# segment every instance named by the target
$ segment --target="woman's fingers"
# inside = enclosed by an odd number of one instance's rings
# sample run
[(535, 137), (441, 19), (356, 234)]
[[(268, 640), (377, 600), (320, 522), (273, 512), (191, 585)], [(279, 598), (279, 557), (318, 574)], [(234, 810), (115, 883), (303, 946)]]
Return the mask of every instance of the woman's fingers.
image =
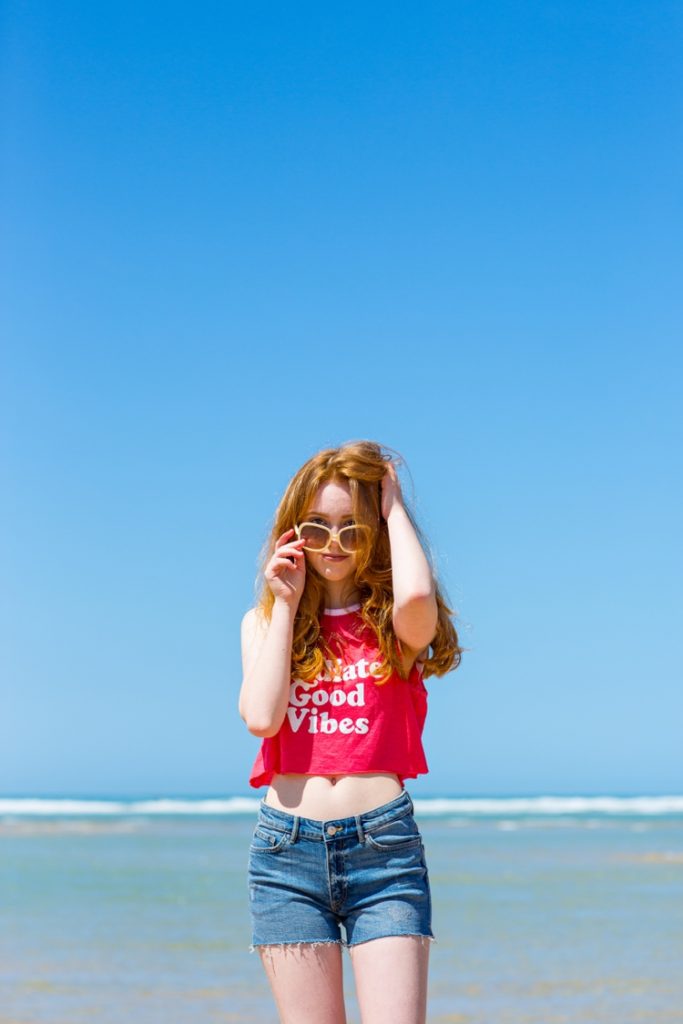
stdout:
[(387, 481), (387, 480), (397, 485), (399, 484), (398, 477), (397, 467), (396, 463), (392, 461), (387, 463), (386, 470), (385, 474), (383, 478), (383, 482)]
[(267, 571), (278, 573), (286, 569), (297, 569), (302, 568), (305, 562), (305, 554), (300, 548), (283, 544), (272, 557)]
[(297, 563), (292, 561), (292, 559), (286, 557), (284, 558), (277, 558), (272, 560), (270, 566), (270, 571), (275, 573), (288, 569), (292, 570), (301, 567), (301, 562)]
[(300, 552), (305, 542), (304, 538), (291, 541), (284, 539), (293, 531), (289, 531), (277, 540), (274, 554), (280, 555)]
[(294, 528), (286, 531), (277, 539), (275, 544), (276, 548), (278, 548), (288, 543), (293, 543), (298, 544), (303, 542), (303, 538), (299, 539), (293, 541), (288, 539), (292, 537), (295, 533)]
[(280, 559), (302, 559), (306, 557), (304, 553), (300, 548), (287, 546), (279, 549), (277, 551), (273, 556), (273, 558)]

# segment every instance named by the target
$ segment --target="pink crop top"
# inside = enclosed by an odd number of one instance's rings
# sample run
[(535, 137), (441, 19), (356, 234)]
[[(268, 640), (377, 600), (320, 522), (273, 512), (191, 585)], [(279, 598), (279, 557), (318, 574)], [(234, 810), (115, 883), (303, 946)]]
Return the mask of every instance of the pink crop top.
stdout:
[(358, 604), (345, 609), (327, 610), (321, 618), (321, 636), (335, 658), (327, 661), (324, 673), (312, 682), (292, 678), (286, 715), (278, 734), (263, 739), (250, 776), (250, 785), (255, 788), (269, 784), (276, 772), (315, 775), (388, 772), (396, 773), (400, 781), (429, 772), (421, 739), (427, 711), (427, 692), (422, 676), (422, 665), (416, 662), (407, 680), (395, 672), (384, 684), (378, 685), (372, 674), (377, 672), (380, 657), (376, 634), (361, 619)]

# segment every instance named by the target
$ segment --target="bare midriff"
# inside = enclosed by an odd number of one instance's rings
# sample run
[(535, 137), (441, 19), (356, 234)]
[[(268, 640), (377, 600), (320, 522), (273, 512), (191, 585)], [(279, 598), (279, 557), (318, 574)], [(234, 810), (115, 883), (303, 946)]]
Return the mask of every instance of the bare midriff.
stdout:
[(322, 821), (358, 815), (389, 802), (401, 794), (403, 787), (395, 773), (357, 773), (353, 774), (321, 775), (275, 774), (264, 798), (267, 805), (295, 815)]

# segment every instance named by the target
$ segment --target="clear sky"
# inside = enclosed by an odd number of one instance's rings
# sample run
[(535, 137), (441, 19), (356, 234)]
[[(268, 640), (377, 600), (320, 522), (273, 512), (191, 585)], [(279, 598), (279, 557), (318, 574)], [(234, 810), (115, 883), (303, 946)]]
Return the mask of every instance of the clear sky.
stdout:
[(321, 447), (363, 436), (402, 452), (413, 476), (416, 514), (427, 533), (467, 651), (457, 672), (431, 681), (425, 742), (431, 774), (408, 786), (415, 795), (683, 792), (681, 369), (681, 7), (665, 2), (270, 3), (6, 2), (2, 13), (2, 344), (0, 362), (1, 673), (0, 792), (4, 795), (244, 794), (257, 743), (238, 717), (240, 617), (252, 602), (258, 553), (283, 487), (300, 464)]

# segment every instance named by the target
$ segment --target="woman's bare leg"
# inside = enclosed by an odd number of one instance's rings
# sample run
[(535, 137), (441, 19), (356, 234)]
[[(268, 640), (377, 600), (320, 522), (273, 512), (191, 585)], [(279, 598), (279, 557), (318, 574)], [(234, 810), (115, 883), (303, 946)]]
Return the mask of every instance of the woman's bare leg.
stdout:
[(358, 944), (349, 948), (354, 972), (357, 995), (361, 1013), (362, 1024), (425, 1024), (426, 1020), (428, 967), (430, 939), (420, 936), (390, 936)]
[(270, 945), (257, 947), (275, 998), (281, 1024), (346, 1024), (343, 991), (343, 978), (341, 945), (337, 943), (298, 943), (287, 945)]

